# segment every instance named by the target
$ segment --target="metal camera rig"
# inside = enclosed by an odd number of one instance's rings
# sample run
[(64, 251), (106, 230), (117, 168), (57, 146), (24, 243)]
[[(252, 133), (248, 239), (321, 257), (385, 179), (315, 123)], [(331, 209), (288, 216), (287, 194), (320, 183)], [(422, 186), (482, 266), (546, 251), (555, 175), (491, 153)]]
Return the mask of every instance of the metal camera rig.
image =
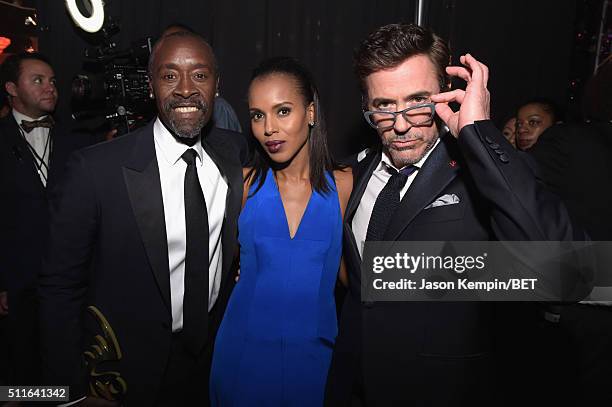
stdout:
[(119, 31), (119, 27), (113, 23), (109, 23), (101, 32), (100, 44), (90, 49), (85, 50), (85, 56), (83, 64), (83, 71), (75, 76), (72, 83), (72, 104), (73, 118), (78, 121), (90, 120), (98, 123), (102, 121), (117, 131), (117, 135), (121, 135), (140, 127), (149, 121), (155, 114), (155, 106), (149, 96), (149, 82), (147, 66), (152, 44), (151, 36), (132, 43), (131, 47), (127, 49), (120, 49), (111, 37)]

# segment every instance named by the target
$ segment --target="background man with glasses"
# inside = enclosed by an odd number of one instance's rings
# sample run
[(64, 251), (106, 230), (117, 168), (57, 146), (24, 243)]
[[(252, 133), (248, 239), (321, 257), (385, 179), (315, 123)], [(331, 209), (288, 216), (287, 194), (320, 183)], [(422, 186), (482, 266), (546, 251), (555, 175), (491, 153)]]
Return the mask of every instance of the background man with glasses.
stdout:
[[(365, 119), (379, 134), (382, 145), (360, 155), (354, 168), (355, 186), (345, 214), (345, 259), (349, 275), (349, 291), (342, 309), (339, 332), (327, 386), (327, 405), (350, 405), (357, 397), (366, 406), (415, 405), (441, 406), (491, 403), (493, 305), (473, 302), (449, 303), (435, 302), (364, 302), (360, 294), (360, 266), (364, 241), (431, 241), (558, 240), (571, 239), (573, 232), (565, 209), (558, 200), (542, 189), (521, 153), (515, 151), (489, 119), (488, 68), (468, 54), (459, 58), (463, 67), (448, 67), (449, 51), (447, 44), (432, 32), (414, 25), (393, 24), (379, 28), (362, 43), (355, 53), (355, 68), (362, 85)], [(459, 77), (468, 83), (465, 90), (448, 91), (449, 75)], [(460, 110), (454, 113), (448, 105), (449, 101), (460, 104)]]

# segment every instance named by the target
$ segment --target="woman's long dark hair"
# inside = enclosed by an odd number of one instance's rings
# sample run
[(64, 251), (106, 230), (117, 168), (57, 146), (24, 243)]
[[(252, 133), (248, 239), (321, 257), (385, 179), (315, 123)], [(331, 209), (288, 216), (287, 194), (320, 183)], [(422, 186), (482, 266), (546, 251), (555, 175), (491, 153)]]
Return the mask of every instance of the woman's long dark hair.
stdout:
[[(253, 72), (251, 78), (251, 83), (256, 79), (273, 74), (280, 74), (287, 75), (294, 79), (298, 87), (298, 90), (303, 97), (305, 107), (313, 102), (315, 115), (315, 124), (310, 129), (309, 140), (310, 181), (313, 190), (324, 194), (329, 192), (331, 188), (324, 173), (340, 168), (332, 159), (327, 147), (327, 135), (323, 113), (320, 105), (318, 91), (311, 75), (305, 67), (294, 58), (286, 57), (274, 57), (263, 61)], [(258, 183), (253, 193), (254, 194), (263, 186), (268, 169), (279, 167), (269, 157), (258, 142), (249, 165), (252, 169), (247, 174), (245, 182), (249, 181), (253, 176), (253, 184)]]

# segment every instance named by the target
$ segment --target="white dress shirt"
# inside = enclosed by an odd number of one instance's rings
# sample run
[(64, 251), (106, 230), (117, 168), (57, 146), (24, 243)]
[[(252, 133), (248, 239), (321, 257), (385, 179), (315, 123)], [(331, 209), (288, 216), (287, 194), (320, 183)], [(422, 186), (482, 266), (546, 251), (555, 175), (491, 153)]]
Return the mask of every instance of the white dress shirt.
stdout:
[(216, 165), (203, 148), (200, 142), (191, 147), (177, 141), (161, 122), (159, 117), (154, 124), (154, 132), (155, 148), (161, 183), (168, 248), (172, 317), (172, 328), (173, 332), (182, 330), (183, 322), (183, 304), (186, 246), (186, 233), (184, 195), (184, 179), (187, 165), (181, 156), (188, 148), (193, 148), (197, 153), (196, 163), (198, 178), (205, 198), (208, 214), (209, 236), (209, 295), (208, 310), (211, 310), (218, 296), (221, 278), (222, 262), (222, 253), (221, 234), (225, 211), (228, 186)]
[[(367, 235), (367, 231), (369, 223), (376, 200), (378, 196), (391, 177), (392, 175), (386, 168), (392, 168), (397, 171), (402, 170), (395, 167), (392, 163), (391, 159), (383, 151), (381, 159), (371, 176), (352, 221), (352, 228), (358, 248), (359, 255), (362, 256), (364, 243)], [(431, 153), (438, 145), (440, 141), (438, 139), (432, 148), (424, 155), (422, 159), (413, 165), (417, 168), (408, 178), (406, 183), (400, 192), (400, 200), (402, 200), (421, 168)]]
[(32, 118), (13, 109), (12, 112), (15, 119), (20, 129), (21, 133), (25, 138), (30, 147), (34, 150), (36, 154), (32, 154), (34, 160), (35, 166), (42, 183), (46, 188), (48, 173), (49, 159), (52, 146), (52, 140), (49, 139), (50, 129), (43, 127), (37, 127), (31, 130), (29, 133), (24, 131), (21, 125), (22, 120), (30, 121), (39, 120), (47, 116), (47, 115), (36, 118)]

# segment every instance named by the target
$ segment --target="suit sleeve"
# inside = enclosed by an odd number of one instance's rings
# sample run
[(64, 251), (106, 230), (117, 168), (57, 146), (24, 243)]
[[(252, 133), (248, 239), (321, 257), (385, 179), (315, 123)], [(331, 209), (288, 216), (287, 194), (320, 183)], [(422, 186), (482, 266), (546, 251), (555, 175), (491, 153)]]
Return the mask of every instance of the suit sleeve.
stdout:
[(39, 281), (41, 336), (43, 367), (43, 376), (46, 384), (69, 385), (71, 399), (78, 398), (86, 393), (86, 376), (83, 355), (81, 318), (88, 286), (88, 273), (96, 237), (98, 213), (95, 193), (94, 180), (81, 153), (77, 152), (73, 154), (67, 166), (64, 181), (50, 196), (50, 217), (49, 244)]
[[(566, 182), (568, 163), (570, 160), (567, 153), (566, 141), (568, 128), (559, 125), (555, 125), (545, 131), (540, 137), (535, 145), (528, 152), (537, 162), (539, 175), (549, 188), (558, 195), (562, 196), (561, 192), (562, 185)], [(580, 134), (572, 134), (569, 136), (580, 137)]]
[(536, 176), (535, 165), (530, 165), (526, 154), (514, 149), (490, 121), (479, 121), (472, 125), (466, 126), (461, 130), (458, 140), (459, 147), (467, 164), (469, 172), (481, 194), (490, 204), (493, 230), (499, 240), (518, 241), (549, 241), (580, 240), (584, 239), (584, 234), (573, 229), (567, 210), (561, 200), (545, 188), (543, 183)]
[(240, 160), (242, 166), (245, 167), (247, 166), (251, 159), (251, 153), (252, 155), (251, 147), (248, 141), (243, 134), (239, 133), (235, 138), (235, 143), (239, 152)]
[[(11, 237), (9, 231), (9, 224), (8, 220), (11, 215), (11, 210), (6, 198), (2, 198), (0, 201), (0, 292), (7, 291), (7, 284), (9, 268), (8, 261), (8, 254), (9, 240)], [(8, 175), (5, 166), (6, 155), (8, 154), (8, 146), (5, 141), (6, 140), (6, 136), (0, 124), (0, 190), (5, 194), (9, 193), (10, 190), (7, 185), (8, 179)]]

